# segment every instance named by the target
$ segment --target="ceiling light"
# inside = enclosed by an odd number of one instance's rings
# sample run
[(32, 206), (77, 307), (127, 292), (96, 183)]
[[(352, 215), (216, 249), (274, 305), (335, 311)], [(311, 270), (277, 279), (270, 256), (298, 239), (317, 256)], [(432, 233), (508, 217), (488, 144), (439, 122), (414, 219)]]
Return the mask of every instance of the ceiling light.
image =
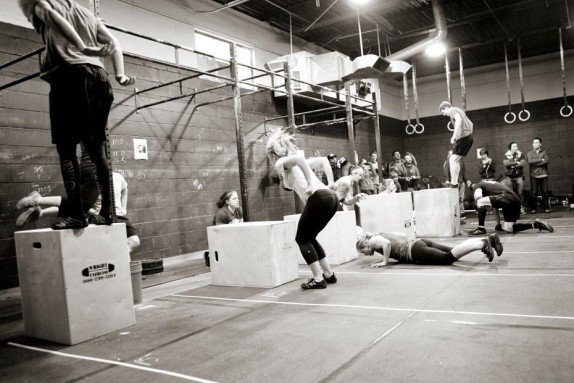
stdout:
[(444, 55), (446, 51), (446, 47), (444, 43), (441, 41), (437, 41), (430, 45), (425, 51), (426, 54), (431, 57), (438, 57)]
[(366, 4), (372, 0), (348, 0), (352, 3), (357, 5), (361, 5)]

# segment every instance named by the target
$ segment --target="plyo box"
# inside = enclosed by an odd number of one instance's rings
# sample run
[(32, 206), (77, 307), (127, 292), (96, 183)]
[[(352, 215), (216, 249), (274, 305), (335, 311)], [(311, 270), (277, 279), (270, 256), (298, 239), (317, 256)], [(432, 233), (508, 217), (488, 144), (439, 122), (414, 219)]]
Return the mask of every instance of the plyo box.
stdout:
[(254, 287), (271, 288), (298, 279), (298, 247), (295, 241), (295, 233), (292, 223), (283, 221), (267, 221), (265, 222), (251, 222), (207, 227), (212, 284), (222, 286)]
[(388, 232), (400, 232), (406, 234), (409, 239), (415, 239), (415, 228), (414, 224), (412, 196), (410, 192), (398, 193), (371, 195), (367, 196), (362, 200), (356, 204), (361, 225), (364, 233), (374, 234)]
[(437, 189), (427, 189), (413, 192), (416, 223), (416, 235), (419, 237), (452, 237), (460, 234), (460, 211), (458, 190), (453, 188), (441, 188)]
[[(317, 235), (317, 240), (321, 245), (325, 251), (328, 263), (332, 265), (339, 265), (358, 258), (356, 247), (357, 233), (354, 211), (338, 211), (323, 230)], [(295, 233), (301, 214), (284, 216), (285, 221), (293, 222)], [(300, 253), (298, 259), (299, 264), (307, 264)]]
[(108, 226), (90, 226), (82, 230), (60, 230), (44, 229), (16, 232), (15, 237), (19, 277), (21, 289), (23, 314), (26, 336), (72, 345), (136, 324), (132, 295), (129, 256), (127, 251), (125, 223)]

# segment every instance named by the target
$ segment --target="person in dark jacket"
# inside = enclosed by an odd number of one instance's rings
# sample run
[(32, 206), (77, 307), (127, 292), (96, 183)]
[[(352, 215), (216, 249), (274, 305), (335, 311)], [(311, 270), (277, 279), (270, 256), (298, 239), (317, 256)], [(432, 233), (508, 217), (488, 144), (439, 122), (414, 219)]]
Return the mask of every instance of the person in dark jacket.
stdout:
[[(515, 191), (520, 198), (522, 204), (524, 201), (524, 197), (523, 193), (524, 185), (524, 174), (523, 169), (526, 161), (523, 155), (519, 150), (517, 142), (512, 142), (508, 144), (508, 150), (505, 154), (506, 158), (502, 161), (506, 169), (505, 174), (505, 181), (508, 187)], [(521, 208), (521, 213), (524, 214), (524, 208)]]
[(548, 153), (545, 149), (542, 148), (541, 139), (537, 137), (533, 141), (533, 149), (527, 153), (527, 159), (530, 169), (530, 173), (531, 191), (534, 196), (531, 208), (531, 213), (536, 213), (537, 201), (536, 196), (539, 191), (542, 196), (543, 204), (546, 213), (550, 212), (548, 200), (548, 165), (550, 161)]

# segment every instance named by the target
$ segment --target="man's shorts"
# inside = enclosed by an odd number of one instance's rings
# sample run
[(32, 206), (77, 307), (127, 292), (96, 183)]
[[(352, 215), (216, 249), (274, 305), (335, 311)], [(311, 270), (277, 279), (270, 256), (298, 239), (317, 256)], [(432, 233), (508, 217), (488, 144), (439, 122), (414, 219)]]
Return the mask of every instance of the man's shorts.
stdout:
[(519, 197), (512, 193), (500, 193), (502, 194), (493, 195), (489, 197), (491, 204), (493, 208), (502, 209), (504, 220), (504, 222), (511, 222), (515, 223), (520, 217), (521, 209), (521, 201)]
[(471, 133), (470, 135), (465, 136), (455, 141), (455, 143), (453, 146), (453, 154), (461, 156), (466, 156), (472, 146), (473, 142), (473, 138)]
[(125, 223), (126, 227), (127, 238), (138, 235), (137, 234), (137, 232), (127, 217), (123, 216), (116, 216), (117, 223)]
[(52, 137), (52, 144), (76, 144), (81, 141), (94, 142), (105, 142), (108, 116), (113, 100), (113, 95), (106, 71), (102, 67), (86, 64), (67, 65), (55, 71), (50, 79), (49, 105)]

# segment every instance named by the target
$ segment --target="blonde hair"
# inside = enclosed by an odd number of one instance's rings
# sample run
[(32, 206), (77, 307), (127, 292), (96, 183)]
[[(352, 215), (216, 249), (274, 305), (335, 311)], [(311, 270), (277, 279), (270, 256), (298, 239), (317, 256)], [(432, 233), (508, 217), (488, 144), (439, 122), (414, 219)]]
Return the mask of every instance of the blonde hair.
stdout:
[(289, 145), (296, 147), (294, 135), (287, 132), (280, 128), (277, 128), (269, 137), (266, 144), (266, 148), (267, 152), (271, 154), (275, 154), (280, 157), (288, 156), (289, 152)]
[(368, 245), (368, 243), (372, 236), (371, 234), (360, 234), (358, 238), (356, 243), (356, 247), (357, 251), (363, 253), (363, 249)]

